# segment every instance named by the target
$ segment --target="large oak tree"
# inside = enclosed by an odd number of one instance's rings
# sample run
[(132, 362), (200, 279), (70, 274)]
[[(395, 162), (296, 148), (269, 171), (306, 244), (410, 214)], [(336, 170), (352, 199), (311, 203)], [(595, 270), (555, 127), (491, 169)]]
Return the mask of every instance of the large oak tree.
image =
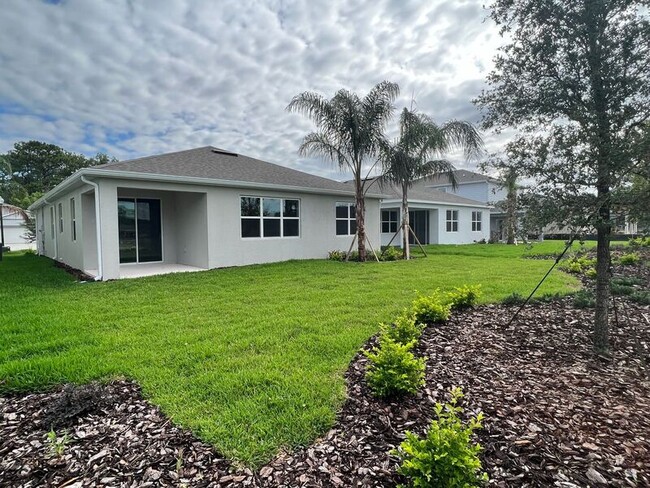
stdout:
[(491, 17), (502, 30), (506, 43), (496, 58), (494, 68), (488, 77), (489, 88), (476, 101), (484, 111), (484, 125), (495, 129), (516, 128), (523, 136), (514, 143), (521, 156), (522, 172), (535, 177), (538, 183), (536, 191), (555, 202), (562, 220), (582, 221), (596, 228), (597, 236), (597, 266), (594, 347), (599, 352), (607, 352), (609, 345), (608, 307), (610, 279), (610, 236), (612, 228), (612, 192), (619, 187), (636, 165), (634, 141), (643, 124), (650, 116), (650, 25), (648, 19), (650, 0), (496, 0), (491, 6)]

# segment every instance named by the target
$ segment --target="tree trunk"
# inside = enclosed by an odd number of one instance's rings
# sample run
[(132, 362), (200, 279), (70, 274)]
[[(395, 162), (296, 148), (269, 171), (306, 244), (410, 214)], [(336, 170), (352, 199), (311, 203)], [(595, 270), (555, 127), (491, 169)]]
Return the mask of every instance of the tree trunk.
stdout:
[(358, 247), (359, 261), (363, 262), (366, 261), (366, 249), (365, 244), (366, 244), (365, 221), (365, 202), (362, 185), (361, 187), (360, 177), (356, 187), (356, 198), (355, 207), (357, 231)]
[(516, 214), (517, 202), (517, 190), (512, 181), (508, 181), (507, 205), (506, 214), (507, 238), (507, 244), (515, 244), (517, 216)]
[[(596, 352), (601, 353), (607, 353), (609, 349), (609, 329), (608, 318), (609, 304), (610, 282), (610, 239), (611, 227), (607, 221), (597, 226), (597, 261), (596, 268), (597, 272), (596, 283), (596, 302), (594, 328), (594, 335), (593, 339)], [(609, 214), (609, 208), (605, 211)]]
[(409, 231), (410, 233), (409, 211), (408, 204), (408, 197), (407, 193), (409, 191), (405, 185), (402, 190), (402, 206), (401, 210), (402, 214), (402, 223), (401, 221), (402, 231), (403, 254), (404, 260), (409, 260), (410, 258)]

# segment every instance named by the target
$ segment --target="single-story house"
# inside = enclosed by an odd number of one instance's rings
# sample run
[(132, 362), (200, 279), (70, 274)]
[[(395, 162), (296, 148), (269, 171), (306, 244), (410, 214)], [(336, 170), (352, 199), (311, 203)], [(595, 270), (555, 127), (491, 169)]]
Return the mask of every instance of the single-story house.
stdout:
[[(349, 248), (356, 230), (353, 188), (343, 183), (209, 146), (190, 150), (113, 163), (82, 169), (69, 177), (29, 207), (36, 219), (38, 252), (102, 280), (161, 273), (243, 265), (297, 259), (324, 258), (330, 250)], [(380, 225), (380, 193), (367, 194), (366, 220), (368, 238), (376, 247), (381, 240)]]
[(0, 237), (0, 242), (3, 242), (4, 246), (8, 247), (12, 250), (17, 250), (34, 249), (35, 245), (27, 236), (27, 223), (24, 215), (10, 206), (4, 205), (0, 205), (0, 212), (2, 212), (2, 237)]
[[(466, 244), (490, 239), (490, 206), (485, 203), (462, 197), (455, 194), (431, 189), (419, 188), (408, 191), (409, 221), (411, 227), (421, 244)], [(402, 239), (401, 232), (393, 239), (395, 233), (400, 226), (401, 218), (401, 204), (402, 200), (401, 191), (391, 187), (380, 189), (391, 196), (381, 201), (381, 243), (385, 246), (392, 240), (391, 245), (401, 246)], [(415, 240), (412, 234), (408, 238), (411, 244), (415, 244)]]

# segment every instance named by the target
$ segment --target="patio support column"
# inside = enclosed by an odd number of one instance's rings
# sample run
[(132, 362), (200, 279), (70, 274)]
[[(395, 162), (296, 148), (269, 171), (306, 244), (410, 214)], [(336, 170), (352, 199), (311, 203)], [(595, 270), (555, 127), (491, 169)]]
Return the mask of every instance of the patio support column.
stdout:
[(98, 180), (99, 188), (100, 215), (101, 235), (103, 280), (120, 278), (119, 255), (118, 215), (117, 204), (117, 185), (111, 180)]

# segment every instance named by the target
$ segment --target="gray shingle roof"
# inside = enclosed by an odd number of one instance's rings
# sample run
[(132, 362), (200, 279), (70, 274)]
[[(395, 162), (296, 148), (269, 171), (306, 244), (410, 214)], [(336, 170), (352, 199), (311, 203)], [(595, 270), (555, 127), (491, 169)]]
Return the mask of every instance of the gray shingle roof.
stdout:
[(174, 176), (220, 180), (288, 186), (303, 188), (341, 191), (351, 193), (352, 191), (349, 185), (329, 179), (220, 149), (211, 146), (207, 146), (189, 150), (111, 163), (93, 167), (98, 169)]
[[(433, 189), (413, 188), (408, 191), (408, 197), (409, 201), (429, 202), (434, 203), (470, 205), (480, 207), (487, 207), (485, 203), (462, 197), (455, 194)], [(386, 193), (396, 199), (402, 199), (401, 190), (394, 187), (383, 187), (381, 189), (382, 193)]]
[[(467, 170), (462, 169), (460, 170), (455, 170), (454, 173), (458, 184), (477, 182), (488, 181), (497, 184), (501, 182), (498, 179), (482, 174)], [(426, 186), (438, 185), (443, 186), (451, 184), (446, 175), (440, 175), (432, 178), (423, 179), (418, 182), (419, 185)]]

